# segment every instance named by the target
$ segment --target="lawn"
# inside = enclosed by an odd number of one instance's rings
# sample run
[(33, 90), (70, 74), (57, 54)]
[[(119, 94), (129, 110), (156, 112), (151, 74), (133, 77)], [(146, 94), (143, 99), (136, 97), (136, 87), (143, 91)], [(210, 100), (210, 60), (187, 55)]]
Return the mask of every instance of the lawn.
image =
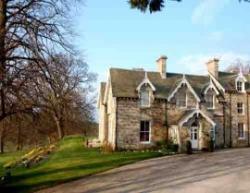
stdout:
[[(83, 147), (83, 138), (79, 136), (71, 136), (73, 137), (68, 137), (59, 142), (57, 146), (56, 151), (50, 156), (48, 160), (44, 161), (38, 165), (33, 167), (29, 168), (20, 167), (12, 170), (12, 179), (9, 183), (4, 186), (0, 187), (0, 192), (23, 192), (32, 192), (36, 190), (56, 185), (64, 182), (71, 181), (77, 179), (113, 168), (123, 165), (146, 159), (154, 157), (160, 156), (161, 154), (157, 152), (123, 152), (107, 153), (103, 153), (98, 149), (88, 149)], [(0, 155), (0, 174), (2, 174), (3, 170), (2, 168), (3, 164), (10, 160), (14, 159), (23, 154), (21, 152)]]

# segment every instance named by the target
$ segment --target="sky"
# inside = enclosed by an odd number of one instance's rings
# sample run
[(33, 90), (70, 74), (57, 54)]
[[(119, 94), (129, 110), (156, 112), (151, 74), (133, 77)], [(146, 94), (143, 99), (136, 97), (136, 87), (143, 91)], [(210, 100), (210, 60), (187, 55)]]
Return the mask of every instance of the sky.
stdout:
[(129, 69), (136, 68), (143, 68), (148, 71), (156, 71), (156, 59), (165, 54), (168, 58), (167, 71), (172, 72), (199, 74), (206, 74), (206, 67), (205, 63), (210, 59), (216, 57), (220, 59), (220, 70), (224, 69), (238, 59), (245, 61), (250, 61), (250, 24), (249, 20), (250, 12), (250, 3), (241, 3), (237, 0), (184, 0), (180, 3), (171, 1), (167, 1), (166, 5), (162, 12), (152, 14), (130, 9), (127, 0), (85, 0), (84, 5), (78, 9), (77, 14), (74, 19), (74, 27), (78, 35), (75, 40), (78, 47), (88, 64), (91, 71), (97, 73), (98, 77), (97, 85), (98, 83), (107, 79), (108, 68), (113, 67)]

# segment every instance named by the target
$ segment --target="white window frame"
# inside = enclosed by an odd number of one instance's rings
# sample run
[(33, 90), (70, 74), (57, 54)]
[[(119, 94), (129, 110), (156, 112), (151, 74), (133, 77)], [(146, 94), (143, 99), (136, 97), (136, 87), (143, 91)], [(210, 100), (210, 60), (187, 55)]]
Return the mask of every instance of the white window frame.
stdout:
[[(238, 139), (241, 140), (245, 140), (245, 124), (241, 122), (238, 122), (237, 128), (238, 130), (237, 131)], [(243, 126), (242, 130), (243, 128), (243, 136), (239, 136), (239, 124), (242, 124)]]
[[(237, 91), (242, 93), (245, 92), (245, 82), (243, 81), (237, 80), (236, 83), (236, 89)], [(241, 89), (239, 89), (238, 84), (239, 83), (241, 83), (241, 87), (240, 85)]]
[[(151, 121), (149, 120), (140, 120), (139, 136), (139, 140), (141, 144), (150, 144), (151, 142)], [(145, 121), (149, 122), (149, 141), (141, 141), (140, 137), (141, 131), (141, 122), (147, 122)]]
[[(237, 111), (238, 115), (244, 115), (245, 113), (244, 103), (242, 102), (237, 102)], [(242, 113), (239, 113), (239, 109), (240, 109), (238, 105), (238, 104), (242, 104)]]
[(189, 94), (185, 93), (185, 106), (180, 106), (178, 100), (179, 102), (178, 98), (179, 99), (177, 96), (176, 102), (176, 106), (181, 109), (186, 109), (188, 105), (188, 95)]
[(215, 108), (216, 97), (213, 93), (212, 97), (213, 97), (212, 101), (213, 99), (212, 104), (213, 104), (212, 107), (207, 107), (208, 110), (214, 110)]
[[(245, 82), (247, 82), (247, 80), (243, 74), (241, 70), (240, 71), (236, 79), (235, 80), (235, 86), (237, 91), (241, 93), (245, 93), (246, 92), (245, 89)], [(239, 81), (242, 85), (241, 86), (241, 90), (238, 89), (238, 85)]]
[[(140, 94), (140, 107), (143, 108), (147, 108), (151, 106), (151, 100), (150, 91), (148, 90), (142, 91), (141, 89)], [(145, 104), (145, 105), (141, 102), (143, 101), (142, 98), (142, 92), (147, 92), (148, 94), (148, 104)]]

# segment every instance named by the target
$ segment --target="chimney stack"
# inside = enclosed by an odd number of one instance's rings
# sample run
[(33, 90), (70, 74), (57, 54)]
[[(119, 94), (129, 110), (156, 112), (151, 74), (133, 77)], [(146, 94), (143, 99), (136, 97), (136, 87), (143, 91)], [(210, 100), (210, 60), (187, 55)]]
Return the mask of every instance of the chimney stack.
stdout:
[(158, 73), (159, 72), (162, 78), (162, 79), (166, 79), (166, 74), (167, 62), (167, 58), (168, 60), (167, 56), (163, 56), (165, 55), (161, 56), (156, 62), (157, 62)]
[(215, 58), (210, 60), (207, 62), (207, 67), (208, 73), (212, 74), (217, 80), (218, 78), (219, 64), (219, 59)]

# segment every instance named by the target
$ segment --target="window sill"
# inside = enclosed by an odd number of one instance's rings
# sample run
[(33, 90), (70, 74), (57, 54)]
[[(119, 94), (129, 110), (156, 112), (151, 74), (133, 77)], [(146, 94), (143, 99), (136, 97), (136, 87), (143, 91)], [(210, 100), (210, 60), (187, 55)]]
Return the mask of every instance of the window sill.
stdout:
[(140, 141), (141, 144), (151, 144), (151, 142), (149, 141)]
[(246, 138), (244, 137), (239, 138), (237, 139), (239, 140), (243, 141), (241, 140), (246, 140)]
[(152, 106), (140, 106), (141, 109), (147, 109), (151, 107)]
[(181, 107), (177, 106), (177, 108), (183, 110), (187, 109), (187, 105), (186, 107)]
[(237, 90), (237, 92), (241, 94), (245, 94), (247, 92), (245, 91), (241, 91)]

